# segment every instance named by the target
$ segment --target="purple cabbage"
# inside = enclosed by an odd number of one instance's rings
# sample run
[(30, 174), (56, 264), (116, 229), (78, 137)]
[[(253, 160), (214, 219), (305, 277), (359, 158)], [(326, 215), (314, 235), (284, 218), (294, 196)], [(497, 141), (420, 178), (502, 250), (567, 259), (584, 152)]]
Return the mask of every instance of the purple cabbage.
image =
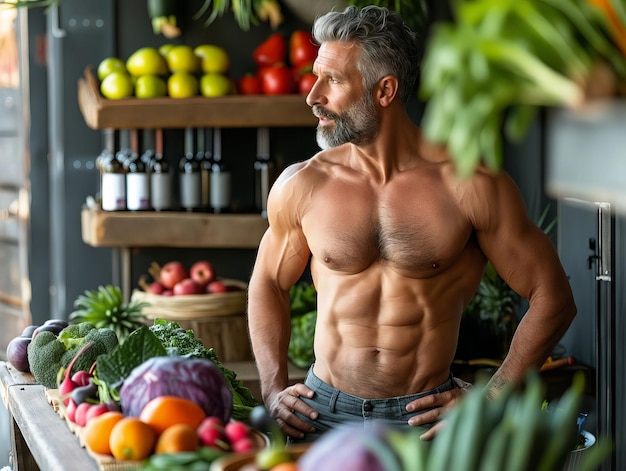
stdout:
[(138, 417), (146, 404), (152, 399), (165, 395), (181, 397), (191, 400), (200, 406), (208, 416), (214, 416), (219, 418), (224, 422), (228, 422), (231, 417), (233, 401), (232, 393), (224, 377), (216, 365), (208, 359), (193, 359), (171, 356), (157, 356), (149, 359), (133, 369), (130, 374), (124, 381), (120, 390), (120, 405), (125, 415)]

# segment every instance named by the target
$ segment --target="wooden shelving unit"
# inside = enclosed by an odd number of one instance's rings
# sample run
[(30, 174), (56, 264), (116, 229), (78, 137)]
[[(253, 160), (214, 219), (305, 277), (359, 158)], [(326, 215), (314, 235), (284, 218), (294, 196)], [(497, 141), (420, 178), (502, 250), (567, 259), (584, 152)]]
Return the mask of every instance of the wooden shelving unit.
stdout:
[(202, 213), (167, 212), (110, 212), (84, 208), (81, 213), (82, 237), (85, 243), (94, 247), (167, 247), (192, 248), (256, 248), (268, 226), (267, 220), (260, 215), (248, 214), (230, 214), (218, 215)]
[(103, 98), (99, 91), (99, 85), (90, 68), (86, 68), (84, 76), (78, 83), (78, 103), (86, 123), (91, 129), (169, 128), (198, 127), (314, 127), (317, 123), (317, 119), (312, 113), (303, 96), (295, 94), (270, 96), (252, 95), (236, 95), (214, 98), (208, 98), (199, 96), (181, 99), (165, 98), (140, 99), (134, 98), (111, 100)]

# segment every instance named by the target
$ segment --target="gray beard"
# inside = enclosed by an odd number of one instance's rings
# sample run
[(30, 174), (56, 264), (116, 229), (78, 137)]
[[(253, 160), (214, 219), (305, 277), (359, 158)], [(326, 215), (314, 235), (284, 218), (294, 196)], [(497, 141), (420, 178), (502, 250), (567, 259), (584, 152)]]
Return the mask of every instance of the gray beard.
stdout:
[(316, 140), (318, 145), (321, 149), (326, 150), (350, 142), (356, 145), (365, 145), (370, 143), (376, 138), (380, 121), (376, 113), (372, 98), (368, 93), (362, 99), (340, 114), (336, 114), (328, 111), (316, 105), (313, 109), (316, 115), (332, 119), (335, 123), (330, 126), (324, 126), (318, 125), (316, 132)]

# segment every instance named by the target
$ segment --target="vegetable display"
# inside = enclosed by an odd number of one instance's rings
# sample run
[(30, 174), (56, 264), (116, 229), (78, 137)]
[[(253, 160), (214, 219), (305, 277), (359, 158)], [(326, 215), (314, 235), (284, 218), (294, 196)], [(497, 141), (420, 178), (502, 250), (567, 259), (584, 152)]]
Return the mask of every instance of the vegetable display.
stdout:
[(54, 389), (59, 385), (58, 374), (66, 368), (79, 350), (87, 343), (93, 343), (92, 347), (81, 356), (75, 365), (75, 370), (89, 370), (98, 357), (114, 349), (118, 344), (116, 333), (109, 329), (99, 329), (87, 322), (70, 325), (59, 332), (58, 336), (50, 331), (42, 331), (35, 335), (28, 346), (28, 358), (30, 369), (37, 382), (48, 388)]
[[(616, 93), (615, 82), (626, 78), (626, 57), (612, 40), (607, 16), (588, 0), (461, 0), (454, 3), (454, 21), (435, 25), (425, 53), (419, 95), (427, 102), (422, 123), (426, 139), (446, 145), (460, 175), (469, 176), (481, 162), (495, 171), (502, 166), (502, 130), (513, 140), (521, 139), (541, 106), (580, 107), (592, 95), (612, 95)], [(606, 90), (593, 90), (601, 82), (607, 83)], [(610, 4), (619, 5), (619, 0), (612, 0)]]

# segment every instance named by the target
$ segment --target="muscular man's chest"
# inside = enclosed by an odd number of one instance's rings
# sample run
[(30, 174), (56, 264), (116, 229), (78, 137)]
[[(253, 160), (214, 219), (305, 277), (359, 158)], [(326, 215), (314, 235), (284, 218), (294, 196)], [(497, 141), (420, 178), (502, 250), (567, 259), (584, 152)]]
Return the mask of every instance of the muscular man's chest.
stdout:
[(409, 276), (425, 276), (452, 263), (464, 249), (471, 234), (471, 228), (449, 199), (404, 188), (392, 193), (380, 195), (353, 187), (350, 191), (334, 192), (322, 192), (317, 195), (303, 219), (303, 229), (311, 251), (316, 260), (332, 270), (356, 274), (376, 262), (388, 264)]

